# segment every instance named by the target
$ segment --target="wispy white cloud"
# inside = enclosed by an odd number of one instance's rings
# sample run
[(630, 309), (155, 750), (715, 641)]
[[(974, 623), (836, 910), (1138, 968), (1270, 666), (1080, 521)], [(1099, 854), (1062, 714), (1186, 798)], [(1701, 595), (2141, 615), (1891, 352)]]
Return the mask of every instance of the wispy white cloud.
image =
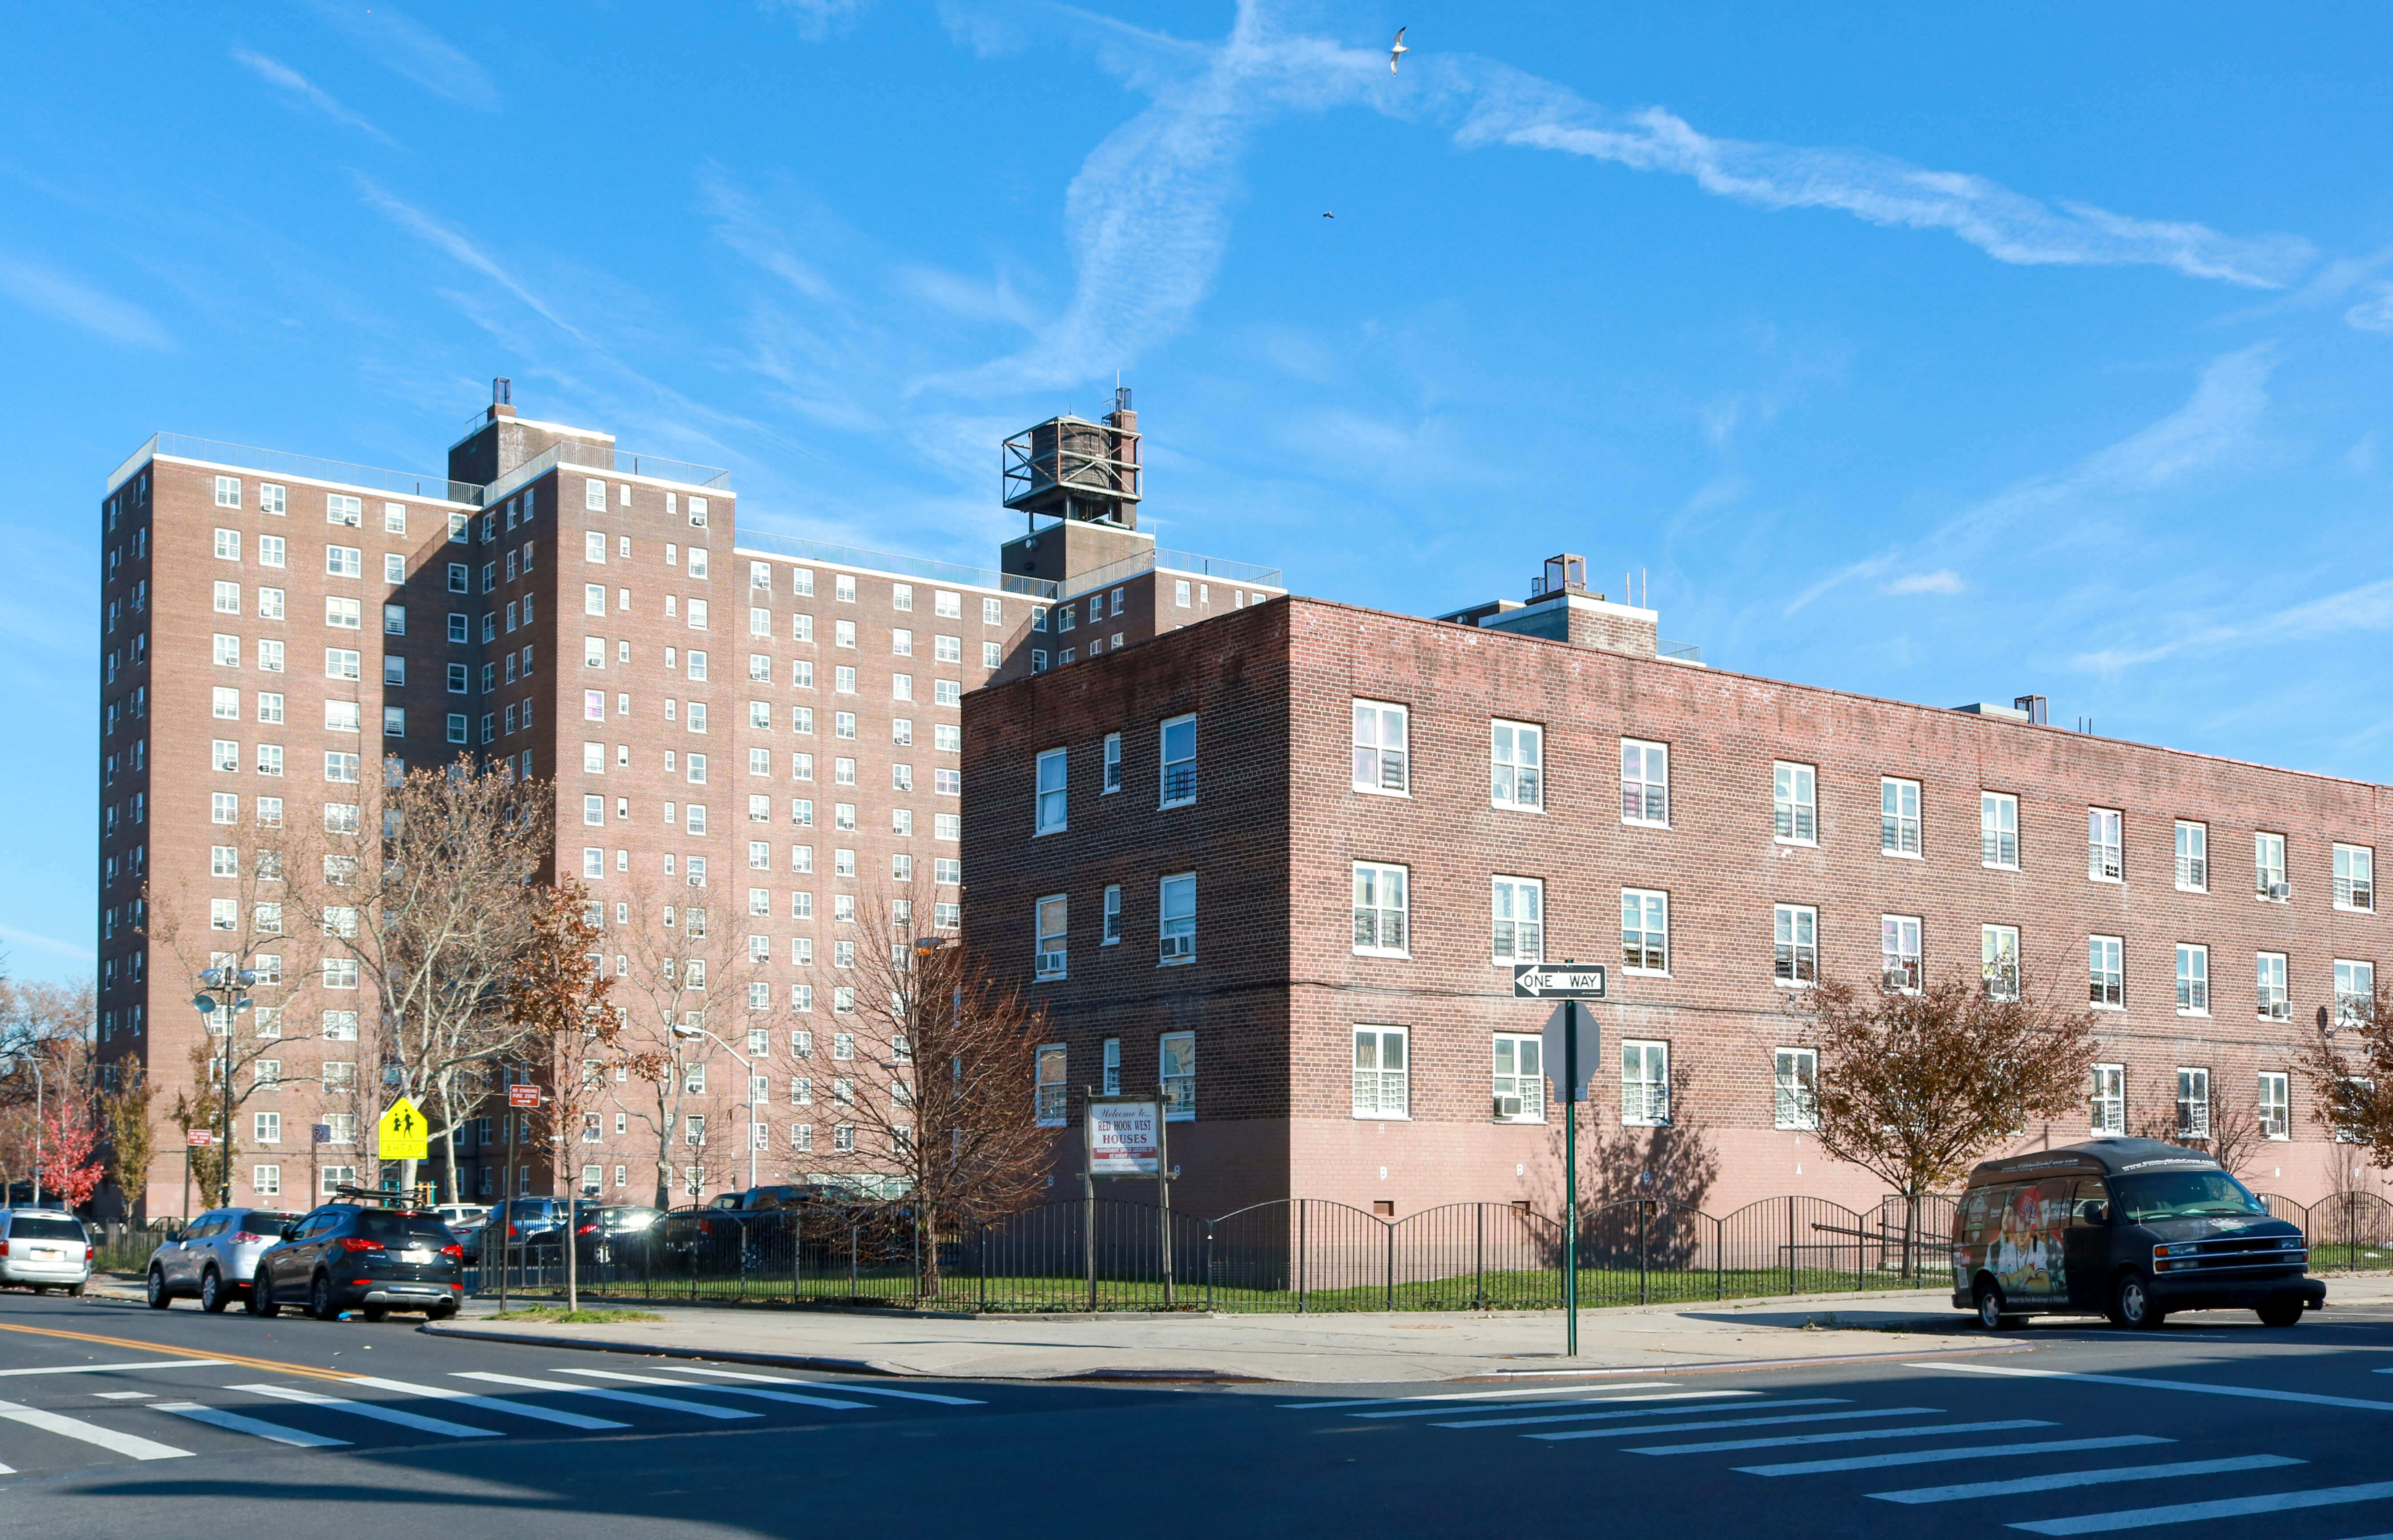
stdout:
[(97, 962), (96, 951), (87, 946), (6, 925), (0, 923), (0, 939), (16, 946), (64, 959), (70, 961), (89, 964)]
[(1949, 568), (1928, 572), (1915, 573), (1899, 578), (1886, 585), (1886, 591), (1892, 594), (1955, 594), (1965, 592), (1968, 585), (1958, 574)]
[(30, 310), (66, 322), (120, 344), (155, 348), (171, 347), (171, 340), (161, 324), (138, 306), (104, 292), (85, 281), (29, 259), (0, 252), (0, 293)]
[(870, 6), (873, 0), (760, 0), (760, 7), (766, 12), (787, 15), (792, 19), (801, 34), (810, 39), (819, 39), (848, 27)]
[(493, 111), (500, 105), (498, 89), (479, 61), (386, 3), (361, 8), (327, 0), (315, 0), (316, 14), (348, 35), (369, 57), (427, 90), (461, 105)]
[(2383, 333), (2393, 333), (2393, 284), (2376, 283), (2371, 296), (2347, 309), (2344, 316), (2346, 322), (2356, 329)]
[(385, 144), (397, 144), (392, 137), (372, 123), (347, 108), (337, 99), (295, 71), (272, 59), (245, 48), (235, 47), (230, 57), (263, 79), (336, 121), (363, 131)]
[(400, 226), (465, 267), (491, 281), (554, 327), (579, 341), (589, 342), (583, 333), (540, 294), (534, 292), (461, 232), (391, 193), (363, 175), (355, 175), (356, 181), (367, 202)]

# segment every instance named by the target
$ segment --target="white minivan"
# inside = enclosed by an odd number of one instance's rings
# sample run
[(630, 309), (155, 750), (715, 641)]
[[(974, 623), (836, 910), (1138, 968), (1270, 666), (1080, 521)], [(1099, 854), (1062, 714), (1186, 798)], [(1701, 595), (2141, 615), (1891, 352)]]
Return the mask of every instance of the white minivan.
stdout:
[(0, 1285), (26, 1286), (40, 1294), (58, 1287), (72, 1295), (82, 1295), (92, 1272), (94, 1246), (81, 1221), (73, 1214), (56, 1209), (11, 1208), (0, 1213)]

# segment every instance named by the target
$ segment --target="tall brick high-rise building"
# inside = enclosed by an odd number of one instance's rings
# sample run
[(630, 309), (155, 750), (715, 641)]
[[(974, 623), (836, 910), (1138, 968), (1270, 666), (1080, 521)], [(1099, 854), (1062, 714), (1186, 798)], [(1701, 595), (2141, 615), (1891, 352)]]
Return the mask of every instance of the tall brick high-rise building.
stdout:
[[(286, 832), (352, 827), (373, 777), (471, 756), (555, 786), (554, 872), (582, 879), (596, 899), (621, 997), (650, 1017), (660, 996), (689, 1027), (666, 1095), (627, 1085), (558, 1174), (522, 1156), (508, 1181), (502, 1112), (471, 1119), (462, 1132), (464, 1197), (594, 1187), (613, 1200), (649, 1201), (661, 1182), (682, 1203), (755, 1169), (765, 1181), (837, 1176), (849, 1132), (830, 1100), (874, 906), (907, 905), (912, 925), (951, 931), (961, 923), (962, 696), (1004, 670), (1053, 667), (1263, 595), (1262, 577), (1160, 552), (1136, 529), (1135, 424), (1125, 395), (1103, 424), (1061, 418), (1025, 436), (1006, 487), (1034, 529), (1007, 547), (1002, 572), (741, 531), (726, 472), (620, 451), (608, 433), (517, 416), (503, 381), (437, 476), (398, 473), (162, 433), (117, 467), (103, 492), (99, 1051), (145, 1064), (165, 1109), (202, 1075), (191, 1050), (210, 1038), (190, 1000), (202, 967), (243, 955), (264, 974), (239, 1051), (234, 1200), (302, 1206), (337, 1181), (375, 1178), (371, 1126), (386, 1103), (371, 993), (328, 939), (284, 926), (281, 873), (259, 855)], [(181, 1213), (186, 1164), (173, 1152), (153, 1166), (147, 1211)], [(1078, 602), (1089, 625), (1046, 645), (1053, 607)], [(1157, 567), (1192, 573), (1189, 584), (1154, 615)]]
[(1550, 1004), (1512, 998), (1511, 964), (1533, 959), (1607, 964), (1603, 1062), (1580, 1126), (1611, 1195), (1670, 1196), (1718, 1211), (1794, 1191), (1875, 1203), (1879, 1180), (1823, 1158), (1799, 1094), (1817, 1064), (1790, 1004), (1821, 975), (1906, 987), (1959, 967), (2007, 991), (2025, 978), (2096, 1011), (2102, 1051), (2081, 1113), (2027, 1131), (2059, 1144), (2103, 1132), (2205, 1133), (2216, 1118), (2251, 1117), (2265, 1136), (2245, 1169), (2257, 1187), (2307, 1201), (2337, 1184), (2338, 1154), (2294, 1064), (2314, 1025), (2362, 1007), (2387, 942), (2372, 868), (2393, 828), (2393, 789), (2092, 737), (2044, 724), (2040, 702), (1942, 710), (1707, 669), (1656, 639), (1654, 612), (1589, 592), (1576, 558), (1556, 558), (1529, 595), (1427, 620), (1290, 596), (966, 698), (966, 940), (1013, 972), (1051, 1014), (1039, 1110), (1058, 1128), (1059, 1170), (1076, 1174), (1080, 1089), (1166, 1090), (1174, 1105), (1175, 1202), (1202, 1213), (1295, 1194), (1403, 1215), (1446, 1201), (1516, 1199), (1551, 1213), (1560, 1196), (1559, 1135), (1536, 1049)]

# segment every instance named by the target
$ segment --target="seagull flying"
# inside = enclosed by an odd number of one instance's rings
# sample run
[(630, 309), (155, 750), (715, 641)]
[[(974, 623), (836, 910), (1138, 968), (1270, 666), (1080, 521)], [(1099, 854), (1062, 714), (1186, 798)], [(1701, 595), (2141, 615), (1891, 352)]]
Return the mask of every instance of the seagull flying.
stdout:
[(1334, 212), (1325, 211), (1322, 215), (1325, 219), (1335, 219)]
[(1390, 67), (1392, 75), (1397, 72), (1401, 58), (1405, 54), (1409, 51), (1404, 41), (1406, 28), (1400, 27), (1394, 35), (1390, 53)]

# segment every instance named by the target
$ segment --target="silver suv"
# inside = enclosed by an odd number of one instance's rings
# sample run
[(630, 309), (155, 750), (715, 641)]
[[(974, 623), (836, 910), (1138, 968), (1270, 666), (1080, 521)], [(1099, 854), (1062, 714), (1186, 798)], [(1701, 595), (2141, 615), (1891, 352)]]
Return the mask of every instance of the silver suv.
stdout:
[(155, 1250), (147, 1270), (146, 1299), (151, 1309), (165, 1310), (177, 1295), (196, 1296), (206, 1312), (221, 1312), (252, 1285), (260, 1253), (280, 1240), (282, 1228), (299, 1218), (294, 1213), (229, 1207), (203, 1213)]
[(39, 1294), (58, 1286), (72, 1295), (82, 1295), (92, 1272), (93, 1247), (87, 1232), (74, 1215), (61, 1210), (23, 1207), (0, 1211), (0, 1227), (5, 1227), (5, 1238), (0, 1238), (0, 1283), (28, 1286)]

